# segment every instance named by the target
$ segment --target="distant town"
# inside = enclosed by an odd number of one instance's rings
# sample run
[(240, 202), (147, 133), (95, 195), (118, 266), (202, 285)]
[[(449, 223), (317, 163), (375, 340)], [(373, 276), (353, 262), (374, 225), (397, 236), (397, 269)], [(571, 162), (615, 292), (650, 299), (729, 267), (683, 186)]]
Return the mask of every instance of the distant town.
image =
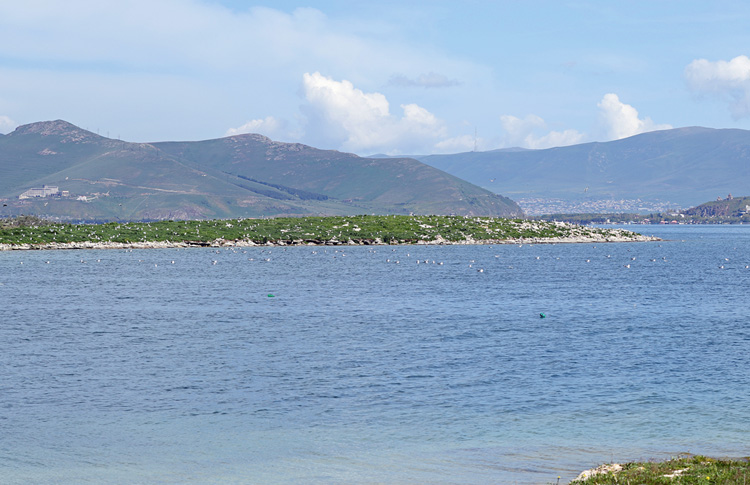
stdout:
[(549, 214), (575, 214), (610, 213), (648, 213), (674, 211), (679, 211), (680, 207), (676, 204), (666, 201), (634, 199), (597, 199), (567, 200), (552, 198), (521, 198), (516, 201), (528, 216), (534, 216)]

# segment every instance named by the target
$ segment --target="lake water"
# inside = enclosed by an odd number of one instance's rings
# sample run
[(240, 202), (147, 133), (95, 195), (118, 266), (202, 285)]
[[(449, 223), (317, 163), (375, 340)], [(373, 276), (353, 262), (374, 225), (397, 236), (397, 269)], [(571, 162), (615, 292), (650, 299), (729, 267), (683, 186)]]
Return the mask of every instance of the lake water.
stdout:
[(566, 482), (584, 469), (606, 462), (669, 457), (683, 452), (728, 456), (750, 455), (750, 407), (750, 226), (642, 226), (637, 229), (669, 239), (658, 243), (412, 247), (315, 247), (226, 249), (0, 252), (0, 365), (0, 471), (3, 483), (530, 483)]

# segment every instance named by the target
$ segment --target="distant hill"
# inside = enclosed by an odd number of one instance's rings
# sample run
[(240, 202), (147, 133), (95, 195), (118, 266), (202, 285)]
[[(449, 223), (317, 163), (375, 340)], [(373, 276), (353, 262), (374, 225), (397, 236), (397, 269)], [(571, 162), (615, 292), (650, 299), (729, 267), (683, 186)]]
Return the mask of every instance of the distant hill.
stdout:
[(741, 193), (750, 187), (750, 131), (735, 129), (715, 129), (691, 127), (645, 133), (616, 141), (590, 143), (541, 150), (472, 152), (449, 155), (415, 156), (418, 160), (488, 189), (504, 194), (516, 200), (527, 198), (560, 199), (566, 201), (613, 199), (633, 199), (669, 201), (682, 207), (689, 207), (732, 192)]
[(711, 201), (680, 212), (686, 216), (702, 218), (750, 218), (750, 196), (746, 197), (735, 197)]
[(732, 197), (731, 195), (726, 198), (710, 201), (688, 209), (677, 211), (656, 212), (647, 214), (625, 213), (591, 213), (547, 214), (534, 216), (533, 219), (568, 222), (579, 224), (612, 224), (625, 223), (652, 224), (750, 224), (750, 196), (744, 197)]
[[(4, 204), (0, 216), (30, 214), (67, 219), (111, 220), (168, 219), (190, 219), (295, 215), (388, 214), (443, 214), (521, 216), (520, 208), (512, 201), (412, 159), (369, 159), (341, 152), (319, 150), (305, 145), (275, 142), (261, 135), (243, 135), (198, 142), (131, 143), (102, 137), (61, 120), (25, 125), (0, 138), (0, 196)], [(57, 187), (60, 193), (52, 197), (18, 199), (26, 190), (44, 185)]]

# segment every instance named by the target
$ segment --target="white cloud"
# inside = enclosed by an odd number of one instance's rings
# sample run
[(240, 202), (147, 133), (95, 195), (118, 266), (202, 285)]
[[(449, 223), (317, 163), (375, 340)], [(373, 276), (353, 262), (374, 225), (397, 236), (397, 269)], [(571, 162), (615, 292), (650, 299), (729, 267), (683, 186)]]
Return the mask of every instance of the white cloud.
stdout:
[(258, 119), (252, 120), (236, 128), (231, 128), (226, 131), (225, 136), (232, 136), (242, 134), (255, 133), (264, 135), (274, 139), (279, 136), (280, 136), (285, 125), (285, 123), (271, 116), (264, 119)]
[(505, 132), (504, 142), (504, 146), (518, 146), (526, 148), (537, 149), (571, 145), (581, 143), (585, 138), (585, 134), (572, 129), (568, 129), (563, 131), (551, 131), (541, 134), (547, 127), (546, 123), (541, 117), (531, 114), (522, 119), (511, 115), (504, 115), (500, 117), (502, 127)]
[(4, 134), (8, 133), (13, 130), (19, 125), (6, 115), (0, 115), (0, 133)]
[(607, 132), (608, 139), (620, 139), (646, 132), (657, 130), (671, 129), (673, 127), (668, 124), (656, 124), (648, 117), (641, 119), (638, 116), (638, 111), (632, 106), (621, 102), (616, 94), (612, 93), (607, 93), (598, 104), (601, 119)]
[(453, 153), (473, 151), (475, 146), (475, 141), (479, 150), (484, 143), (484, 139), (476, 138), (472, 135), (463, 135), (454, 137), (443, 140), (435, 144), (435, 153)]
[(711, 94), (728, 99), (730, 112), (735, 119), (739, 119), (750, 116), (750, 58), (742, 54), (728, 61), (721, 60), (714, 62), (703, 59), (697, 59), (691, 62), (685, 69), (685, 78), (690, 89), (699, 94)]
[(446, 135), (447, 131), (443, 122), (427, 110), (415, 104), (402, 104), (403, 115), (399, 117), (391, 114), (388, 99), (381, 93), (365, 93), (346, 80), (336, 81), (316, 72), (312, 74), (305, 73), (303, 77), (303, 88), (305, 97), (309, 104), (305, 110), (308, 117), (307, 129), (316, 131), (330, 143), (343, 149), (358, 152), (382, 152), (392, 154), (397, 151), (401, 153), (427, 150)]
[[(0, 77), (3, 81), (3, 98), (12, 99), (14, 111), (7, 114), (24, 122), (60, 118), (118, 131), (124, 139), (138, 140), (207, 138), (223, 134), (230, 126), (239, 130), (239, 121), (262, 119), (269, 115), (294, 125), (299, 101), (294, 95), (303, 72), (327, 72), (335, 79), (347, 79), (366, 92), (376, 91), (376, 86), (386, 86), (392, 73), (406, 73), (411, 81), (434, 87), (451, 83), (457, 72), (469, 83), (492, 78), (489, 68), (430, 47), (410, 30), (401, 31), (401, 20), (366, 19), (362, 21), (335, 8), (271, 8), (211, 0), (130, 0), (126, 2), (91, 0), (0, 2)], [(462, 103), (463, 91), (459, 90), (441, 106)], [(110, 91), (105, 99), (91, 99), (91, 91)], [(436, 89), (425, 90), (420, 99), (439, 96)], [(29, 89), (28, 80), (42, 87), (40, 91)], [(315, 137), (305, 137), (304, 143), (319, 144)], [(402, 103), (406, 105), (414, 101), (399, 99), (392, 112)], [(103, 102), (107, 109), (91, 109)], [(298, 134), (298, 126), (289, 127)]]

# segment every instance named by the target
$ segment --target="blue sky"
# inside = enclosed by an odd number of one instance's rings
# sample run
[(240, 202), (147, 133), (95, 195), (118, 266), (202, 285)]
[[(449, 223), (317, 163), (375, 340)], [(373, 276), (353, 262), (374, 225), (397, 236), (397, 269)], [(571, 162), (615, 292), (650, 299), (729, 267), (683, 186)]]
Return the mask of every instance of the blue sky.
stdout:
[(658, 0), (621, 2), (593, 1), (332, 1), (132, 0), (29, 0), (0, 3), (0, 133), (8, 133), (20, 124), (61, 118), (95, 132), (132, 141), (201, 140), (248, 132), (259, 132), (272, 138), (362, 154), (448, 153), (518, 146), (538, 148), (621, 138), (650, 130), (689, 126), (750, 129), (750, 3)]

